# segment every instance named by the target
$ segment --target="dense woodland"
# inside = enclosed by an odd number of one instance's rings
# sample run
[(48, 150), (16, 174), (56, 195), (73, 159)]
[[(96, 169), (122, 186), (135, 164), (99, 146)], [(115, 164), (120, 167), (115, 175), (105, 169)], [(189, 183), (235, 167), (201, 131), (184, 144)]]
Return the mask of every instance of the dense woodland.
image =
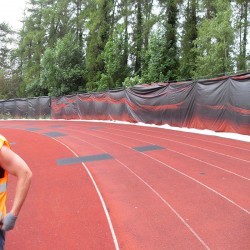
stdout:
[(15, 31), (6, 23), (0, 23), (0, 99), (6, 99), (20, 97), (45, 96), (55, 96), (92, 91), (101, 91), (127, 87), (142, 83), (162, 82), (206, 78), (238, 72), (243, 72), (249, 70), (248, 49), (249, 11), (250, 7), (249, 0), (82, 0), (29, 0), (23, 15), (22, 30)]

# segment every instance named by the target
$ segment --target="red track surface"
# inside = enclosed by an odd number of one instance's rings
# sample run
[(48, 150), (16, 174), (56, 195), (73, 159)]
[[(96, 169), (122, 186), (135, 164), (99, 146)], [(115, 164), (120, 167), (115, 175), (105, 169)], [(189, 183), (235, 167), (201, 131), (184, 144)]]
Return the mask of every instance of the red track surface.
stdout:
[[(43, 249), (150, 249), (250, 249), (250, 143), (222, 138), (148, 127), (91, 122), (55, 121), (0, 121), (0, 133), (6, 136), (12, 144), (12, 148), (26, 160), (33, 172), (33, 180), (30, 192), (19, 217), (16, 228), (7, 234), (6, 250)], [(110, 154), (113, 159), (59, 166), (56, 160), (78, 156), (89, 156), (99, 154)], [(157, 145), (164, 149), (141, 152), (137, 151), (133, 148), (141, 146)], [(9, 185), (9, 207), (13, 197), (15, 180), (11, 177)], [(44, 134), (48, 132), (58, 132), (66, 135), (52, 138)], [(104, 200), (108, 213), (105, 213), (100, 197)]]

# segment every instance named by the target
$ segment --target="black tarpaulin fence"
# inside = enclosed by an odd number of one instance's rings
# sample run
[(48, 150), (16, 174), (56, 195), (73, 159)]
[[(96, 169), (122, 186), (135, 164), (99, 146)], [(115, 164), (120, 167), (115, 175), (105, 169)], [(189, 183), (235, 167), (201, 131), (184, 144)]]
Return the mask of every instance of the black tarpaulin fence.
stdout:
[(145, 84), (126, 89), (115, 90), (97, 93), (86, 93), (52, 98), (48, 97), (42, 97), (23, 99), (15, 99), (4, 101), (0, 101), (0, 115), (4, 118), (31, 118), (36, 119), (41, 118), (64, 119), (101, 120), (112, 120), (162, 125), (166, 124), (176, 127), (183, 127), (201, 129), (206, 129), (223, 132), (231, 132), (250, 135), (250, 74), (246, 74), (229, 77), (223, 77), (215, 79), (184, 82)]
[(13, 99), (2, 101), (0, 101), (0, 112), (1, 118), (29, 118), (33, 119), (46, 118), (50, 118), (51, 116), (51, 98), (46, 96), (44, 97), (40, 97), (21, 99)]
[(232, 132), (250, 135), (250, 75), (243, 75), (206, 80), (184, 82), (166, 83), (158, 83), (150, 85), (145, 84), (122, 90), (110, 91), (99, 93), (89, 93), (63, 97), (53, 98), (51, 104), (52, 106), (51, 115), (53, 119), (72, 119), (95, 120), (111, 120), (126, 121), (135, 123), (138, 122), (161, 125), (167, 124), (171, 126), (201, 129), (206, 129), (223, 132)]

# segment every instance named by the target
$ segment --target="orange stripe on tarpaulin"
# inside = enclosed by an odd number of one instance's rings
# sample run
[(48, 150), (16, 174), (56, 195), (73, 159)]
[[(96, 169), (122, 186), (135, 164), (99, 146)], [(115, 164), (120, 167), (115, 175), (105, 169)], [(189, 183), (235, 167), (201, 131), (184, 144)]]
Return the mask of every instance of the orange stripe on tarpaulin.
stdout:
[[(78, 98), (82, 100), (80, 101), (87, 102), (95, 102), (113, 104), (118, 105), (125, 104), (132, 108), (134, 110), (139, 110), (143, 108), (143, 109), (150, 110), (157, 110), (174, 109), (178, 109), (179, 107), (185, 103), (185, 101), (180, 102), (175, 104), (157, 105), (158, 106), (152, 105), (136, 105), (129, 101), (125, 98), (122, 98), (118, 100), (114, 99), (109, 99), (107, 102), (106, 98), (95, 98), (95, 100), (92, 98), (88, 97), (86, 98)], [(56, 112), (57, 111), (61, 109), (64, 108), (72, 103), (71, 101), (70, 103), (56, 104), (53, 103), (53, 108)]]
[(237, 107), (230, 104), (222, 105), (217, 105), (213, 106), (211, 105), (207, 105), (197, 104), (198, 107), (205, 108), (213, 110), (224, 110), (233, 111), (237, 113), (239, 113), (245, 115), (250, 115), (250, 110)]
[[(180, 103), (161, 105), (156, 105), (158, 106), (150, 105), (136, 105), (129, 101), (125, 98), (122, 98), (118, 100), (109, 98), (107, 103), (107, 99), (102, 97), (100, 98), (95, 98), (95, 100), (94, 101), (92, 97), (83, 98), (81, 96), (80, 100), (86, 102), (97, 102), (115, 104), (119, 105), (121, 104), (125, 104), (132, 108), (134, 110), (139, 110), (143, 109), (150, 110), (156, 110), (154, 111), (161, 110), (165, 110), (170, 109), (175, 110), (180, 108), (186, 101), (178, 102)], [(238, 113), (249, 115), (250, 115), (250, 110), (239, 108), (229, 104), (225, 105), (211, 106), (207, 105), (203, 105), (197, 104), (197, 106), (204, 107), (214, 110), (224, 110), (222, 109), (232, 110)], [(76, 100), (71, 100), (71, 102), (69, 103), (65, 103), (53, 104), (53, 109), (56, 111), (66, 107), (67, 106), (74, 102)]]

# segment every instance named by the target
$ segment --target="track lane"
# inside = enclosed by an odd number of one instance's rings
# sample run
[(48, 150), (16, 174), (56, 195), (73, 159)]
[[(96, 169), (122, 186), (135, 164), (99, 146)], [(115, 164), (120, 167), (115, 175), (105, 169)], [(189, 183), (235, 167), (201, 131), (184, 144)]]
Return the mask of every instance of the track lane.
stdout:
[[(245, 150), (247, 146), (249, 152), (249, 144), (250, 140), (249, 138), (249, 142), (238, 140), (212, 135), (201, 134), (193, 132), (184, 132), (186, 131), (167, 129), (161, 128), (161, 126), (157, 127), (151, 126), (138, 126), (135, 124), (120, 124), (119, 128), (117, 128), (117, 124), (111, 123), (107, 123), (106, 129), (107, 128), (118, 130), (133, 131), (139, 133), (148, 134), (152, 133), (156, 135), (158, 137), (166, 136), (177, 141), (188, 140), (192, 142), (193, 141), (198, 141), (210, 143), (228, 147), (231, 147), (237, 149), (241, 149)], [(224, 134), (222, 133), (218, 133), (218, 135), (220, 134)]]
[[(73, 249), (97, 249), (102, 245), (104, 249), (115, 249), (109, 228), (98, 197), (91, 181), (89, 177), (80, 164), (69, 167), (60, 167), (56, 165), (56, 159), (66, 157), (72, 157), (72, 153), (67, 149), (49, 137), (32, 132), (16, 129), (1, 129), (1, 133), (5, 135), (12, 144), (13, 150), (22, 156), (27, 162), (31, 168), (33, 173), (33, 178), (31, 188), (28, 197), (20, 214), (15, 229), (7, 234), (6, 249), (10, 250), (39, 249), (60, 249), (64, 250)], [(9, 197), (7, 207), (9, 207), (13, 198), (15, 178), (11, 177), (9, 182), (8, 191)]]
[[(165, 163), (168, 164), (181, 171), (211, 187), (235, 201), (241, 206), (246, 207), (249, 211), (250, 207), (250, 202), (248, 198), (248, 195), (250, 191), (249, 178), (241, 176), (212, 164), (179, 152), (174, 150), (169, 149), (169, 147), (167, 147), (163, 154), (161, 151), (153, 151), (149, 153), (153, 157), (160, 160)], [(145, 140), (141, 141), (141, 139), (129, 137), (130, 142), (126, 142), (126, 146), (133, 148), (133, 146), (144, 145), (150, 145), (150, 142)], [(124, 141), (127, 137), (123, 135), (116, 136), (116, 135), (112, 133), (112, 138), (117, 142), (121, 143), (125, 143)], [(111, 135), (109, 136), (105, 136), (106, 131), (101, 131), (100, 133), (103, 138), (109, 139)], [(164, 144), (159, 143), (157, 144), (164, 147)], [(243, 180), (239, 182), (239, 178)], [(153, 143), (157, 143), (157, 142), (153, 141)]]
[[(168, 166), (171, 168), (180, 173), (184, 175), (187, 175), (188, 178), (193, 179), (197, 182), (199, 182), (200, 181), (195, 179), (191, 176), (186, 174), (188, 174), (189, 173), (182, 172), (176, 168), (175, 168), (171, 166)], [(220, 197), (225, 197), (226, 199), (240, 208), (244, 211), (244, 210), (247, 211), (248, 214), (250, 212), (246, 210), (248, 209), (241, 208), (243, 207), (239, 206), (241, 205), (235, 204), (235, 202), (231, 200), (224, 196), (225, 195), (219, 194), (222, 196)], [(103, 130), (102, 132), (102, 136), (101, 137), (99, 136), (95, 135), (92, 136), (96, 137), (110, 141), (111, 141), (108, 137), (103, 136)], [(249, 182), (246, 182), (245, 189), (246, 187), (245, 191), (248, 190), (249, 190)], [(230, 185), (229, 190), (229, 191), (232, 190), (232, 185)], [(118, 144), (123, 145), (125, 145), (120, 142), (116, 142)], [(112, 136), (112, 142), (114, 141), (114, 136)], [(167, 165), (166, 163), (162, 162), (160, 163)], [(130, 148), (130, 146), (126, 145), (126, 147)], [(206, 186), (205, 184), (201, 183), (199, 184), (201, 184), (205, 186)], [(155, 159), (153, 160), (158, 160), (156, 161), (160, 162), (159, 160)], [(249, 192), (243, 192), (247, 194)], [(214, 189), (210, 187), (209, 187), (207, 188)], [(88, 132), (87, 134), (92, 134)], [(131, 139), (129, 143), (131, 144)], [(218, 193), (217, 191), (214, 192)], [(246, 200), (248, 201), (247, 198)], [(138, 141), (137, 139), (136, 141)], [(162, 153), (161, 155), (163, 155)], [(124, 140), (124, 137), (123, 138)], [(243, 186), (244, 188), (244, 185)], [(249, 205), (249, 202), (248, 203)]]
[[(235, 210), (228, 209), (228, 205), (225, 205), (224, 202), (220, 203), (214, 196), (210, 194), (212, 198), (210, 200), (210, 196), (207, 196), (208, 199), (202, 199), (206, 197), (199, 197), (200, 194), (198, 194), (198, 197), (192, 197), (196, 195), (196, 192), (191, 192), (192, 188), (188, 191), (186, 190), (182, 191), (182, 190), (178, 192), (178, 198), (173, 196), (170, 200), (168, 195), (164, 198), (172, 203), (174, 202), (173, 208), (178, 207), (177, 211), (181, 211), (180, 214), (183, 215), (191, 215), (186, 219), (193, 225), (191, 226), (195, 225), (194, 229), (199, 228), (198, 232), (203, 236), (205, 235), (205, 242), (210, 246), (216, 247), (220, 246), (223, 247), (236, 246), (239, 242), (238, 246), (242, 246), (242, 250), (249, 241), (246, 237), (246, 234), (250, 232), (246, 230), (248, 229), (247, 224), (243, 222), (248, 222), (247, 218), (235, 212)], [(151, 175), (146, 174), (139, 171), (145, 171), (145, 168), (140, 170), (141, 169), (134, 169), (134, 162), (138, 162), (138, 164), (145, 165), (145, 157), (149, 156), (154, 158), (158, 158), (161, 154), (156, 152), (149, 152), (145, 153), (144, 160), (143, 157), (137, 155), (143, 155), (140, 153), (132, 151), (133, 152), (131, 155), (131, 147), (135, 146), (140, 144), (132, 143), (131, 141), (127, 142), (127, 141), (132, 139), (127, 138), (125, 141), (125, 139), (122, 141), (128, 143), (129, 147), (130, 147), (129, 152), (126, 150), (124, 150), (124, 146), (119, 147), (115, 146), (114, 152), (114, 153), (117, 157), (120, 156), (124, 158), (118, 158), (121, 164), (131, 169), (127, 171), (133, 170), (132, 171), (136, 170), (135, 174), (139, 174), (137, 178), (141, 178), (145, 182), (142, 187), (147, 186), (145, 183), (149, 183), (147, 184), (154, 189), (156, 192), (160, 191), (164, 193), (164, 194), (168, 194), (169, 190), (159, 189), (156, 188), (158, 183), (153, 180), (152, 176), (157, 175), (157, 178), (164, 180), (171, 183), (170, 180), (175, 178), (177, 183), (183, 182), (183, 180), (178, 181), (178, 178), (175, 177), (169, 173), (167, 176), (161, 176), (161, 173), (153, 173), (153, 169), (158, 169), (157, 164), (149, 163), (149, 168), (153, 168), (150, 172)], [(92, 137), (96, 132), (101, 134), (102, 138), (104, 133), (100, 133), (106, 130), (106, 126), (102, 124), (96, 123), (91, 125), (87, 123), (89, 125), (79, 126), (75, 123), (67, 122), (61, 127), (55, 127), (52, 129), (57, 129), (63, 131), (69, 124), (72, 130), (73, 127), (78, 128), (78, 133), (82, 132), (82, 128), (87, 129), (88, 133), (92, 134), (92, 135), (85, 137), (84, 139), (92, 143), (97, 141)], [(103, 178), (103, 174), (108, 173), (108, 165), (106, 170), (101, 164), (99, 167), (99, 171), (97, 171), (98, 168), (93, 166), (93, 164), (90, 164), (91, 172), (93, 172), (95, 177), (98, 181), (98, 185), (102, 186), (102, 190), (106, 191), (110, 185), (105, 186), (105, 182), (108, 177)], [(209, 210), (210, 206), (217, 204), (215, 209), (215, 207), (210, 210), (212, 214), (212, 218), (210, 218), (206, 221), (201, 215), (205, 213), (208, 218), (209, 214), (208, 211), (204, 212), (200, 211), (196, 211), (196, 210), (191, 208), (193, 204), (190, 204), (191, 207), (188, 206), (189, 202), (186, 202), (185, 196), (185, 192), (188, 192), (188, 197), (191, 197), (193, 202), (197, 205), (199, 201), (205, 203), (201, 207), (205, 206), (205, 210)], [(103, 141), (103, 138), (98, 142), (100, 153), (103, 150), (108, 150), (108, 153), (110, 148), (111, 142), (107, 143)], [(220, 218), (219, 214), (216, 216), (212, 213), (215, 211), (221, 211), (221, 210), (225, 211), (229, 211), (229, 214), (233, 215), (233, 221), (229, 222), (229, 215), (228, 217), (224, 215)], [(223, 232), (223, 235), (218, 235), (217, 238), (214, 231), (212, 234), (216, 238), (212, 239), (206, 236), (210, 230), (217, 230), (217, 233), (225, 230), (229, 230), (229, 232)], [(49, 123), (45, 126), (43, 126), (42, 131), (36, 131), (36, 133), (42, 133), (46, 130), (47, 131), (51, 130), (51, 126), (56, 126), (58, 123)], [(169, 185), (168, 188), (172, 188), (172, 192), (176, 195), (175, 190), (177, 184), (173, 182), (172, 185)], [(113, 201), (112, 206), (110, 207), (111, 211), (113, 207), (115, 207), (117, 197), (113, 199), (107, 197), (106, 199)], [(242, 225), (241, 229), (235, 233), (232, 228), (233, 226), (239, 228), (240, 225)], [(182, 210), (181, 206), (184, 204), (188, 207), (188, 211)], [(235, 235), (234, 239), (227, 238), (226, 235), (229, 237), (230, 233)], [(75, 147), (81, 148), (80, 143), (75, 143)], [(129, 221), (126, 218), (126, 211), (124, 208), (124, 215), (125, 221)], [(193, 186), (193, 183), (189, 185), (183, 185), (184, 189), (190, 186)], [(115, 220), (118, 226), (119, 228), (120, 223), (117, 223), (120, 217), (118, 213), (118, 220)], [(125, 232), (131, 236), (130, 232), (131, 228)], [(119, 164), (113, 167), (114, 170), (118, 168)], [(124, 130), (121, 135), (128, 134)], [(113, 139), (116, 138), (114, 134), (110, 137)], [(210, 204), (206, 209), (205, 205), (210, 202)], [(115, 211), (119, 212), (120, 208), (122, 212), (122, 205), (119, 209)], [(126, 247), (126, 241), (124, 241), (123, 247)], [(203, 223), (203, 227), (198, 225), (197, 224)], [(26, 125), (36, 125), (36, 122), (31, 124)], [(87, 150), (88, 147), (85, 145), (84, 149)], [(113, 182), (112, 178), (110, 178), (109, 182)], [(193, 188), (200, 191), (201, 188)], [(165, 186), (165, 182), (164, 184), (162, 180), (162, 186)], [(209, 226), (209, 228), (205, 228), (204, 225)], [(102, 126), (103, 127), (103, 131), (99, 128)], [(128, 159), (128, 155), (130, 155), (131, 159)], [(93, 129), (94, 126), (100, 127)], [(160, 163), (158, 168), (162, 167)], [(213, 199), (216, 202), (213, 205)], [(133, 236), (131, 242), (131, 245), (133, 242)], [(24, 126), (21, 123), (20, 126), (26, 127)], [(156, 240), (160, 238), (156, 236)], [(123, 229), (120, 229), (121, 234)], [(117, 153), (118, 150), (122, 152)], [(179, 203), (180, 208), (178, 206), (178, 201)], [(213, 223), (210, 224), (211, 220)], [(72, 136), (70, 134), (70, 139)], [(147, 178), (143, 175), (145, 174)], [(121, 174), (121, 179), (123, 176)], [(70, 124), (73, 124), (72, 127)], [(217, 220), (217, 223), (214, 222)], [(96, 144), (92, 146), (96, 146)], [(170, 179), (166, 179), (169, 177)], [(187, 183), (186, 181), (183, 183)], [(192, 248), (195, 249), (196, 247)], [(138, 138), (138, 136), (135, 137)], [(106, 192), (103, 193), (106, 194)], [(113, 126), (116, 127), (118, 126)], [(79, 138), (79, 133), (78, 136)], [(155, 194), (157, 197), (156, 193)], [(173, 246), (175, 245), (170, 245)], [(170, 178), (169, 175), (170, 174)]]
[[(221, 138), (224, 143), (214, 143), (209, 141), (201, 140), (202, 139), (196, 140), (195, 138), (179, 136), (178, 137), (170, 135), (168, 132), (159, 134), (157, 133), (153, 133), (149, 131), (143, 132), (136, 130), (129, 130), (124, 129), (110, 128), (111, 132), (117, 131), (121, 133), (131, 134), (138, 137), (145, 136), (151, 137), (153, 139), (161, 139), (171, 143), (175, 143), (179, 145), (192, 147), (195, 151), (197, 149), (206, 151), (207, 153), (211, 153), (229, 157), (230, 158), (237, 159), (245, 162), (250, 163), (250, 147), (249, 143), (241, 142), (241, 145), (245, 145), (245, 147), (235, 147), (230, 145), (232, 140)], [(204, 137), (210, 137), (208, 136), (203, 136)], [(230, 154), (227, 153), (230, 151)]]
[[(248, 195), (250, 191), (249, 178), (235, 174), (220, 167), (209, 163), (205, 161), (190, 156), (190, 155), (181, 153), (180, 151), (172, 150), (165, 145), (158, 142), (157, 144), (167, 148), (164, 154), (159, 151), (153, 151), (148, 154), (161, 161), (174, 167), (174, 168), (179, 170), (215, 189), (220, 193), (221, 193), (233, 200), (241, 206), (246, 207), (249, 212), (250, 209), (250, 200), (248, 199)], [(151, 143), (143, 138), (143, 142), (138, 136), (136, 139), (129, 137), (130, 141), (128, 144), (126, 140), (126, 146), (131, 147), (132, 141), (136, 141), (140, 143), (146, 145)], [(118, 135), (121, 137), (119, 140), (115, 139), (121, 143), (125, 143), (124, 141), (127, 137), (122, 135)], [(116, 138), (113, 132), (111, 137)], [(102, 138), (104, 133), (106, 133), (104, 130), (102, 133)], [(239, 178), (242, 179), (239, 182)]]
[[(250, 163), (247, 161), (249, 160), (238, 158), (242, 156), (233, 157), (228, 154), (223, 154), (219, 152), (211, 152), (211, 150), (207, 150), (203, 148), (189, 144), (171, 140), (167, 139), (164, 137), (155, 137), (151, 135), (147, 134), (135, 133), (130, 131), (126, 131), (120, 130), (120, 133), (114, 133), (114, 131), (101, 131), (104, 133), (112, 134), (112, 137), (119, 137), (128, 138), (131, 140), (138, 140), (145, 143), (157, 144), (162, 146), (176, 153), (184, 154), (189, 157), (195, 158), (199, 160), (218, 167), (222, 170), (228, 171), (232, 173), (243, 177), (244, 178), (250, 179)], [(223, 161), (220, 160), (223, 158)]]
[[(132, 157), (131, 158), (137, 162), (139, 162), (140, 165), (140, 162), (136, 157), (132, 155)], [(102, 137), (100, 141), (100, 145), (104, 146), (103, 145), (104, 143), (102, 139), (104, 138)], [(118, 151), (123, 153), (121, 153), (123, 156), (124, 152), (124, 147), (122, 150), (122, 148)], [(231, 217), (230, 215), (225, 221), (229, 222)], [(206, 217), (207, 219), (209, 213), (205, 215), (204, 218), (206, 221)], [(93, 139), (92, 140), (90, 135), (89, 139), (86, 140), (89, 141), (93, 141)], [(228, 231), (233, 230), (234, 230), (234, 226), (232, 224), (232, 228)], [(121, 155), (118, 156), (120, 157), (116, 156), (116, 158), (121, 159)], [(213, 220), (215, 221), (219, 221), (219, 218), (215, 219), (217, 220)], [(164, 179), (167, 180), (167, 176), (166, 175)], [(241, 217), (241, 215), (239, 212), (238, 216)], [(95, 140), (94, 139), (95, 143), (97, 143), (97, 140)], [(109, 145), (111, 143), (112, 143), (110, 139)], [(110, 148), (117, 148), (117, 146), (116, 147), (112, 147)], [(150, 176), (150, 179), (152, 179), (152, 176)], [(176, 180), (176, 176), (175, 178), (172, 178)], [(185, 194), (181, 194), (184, 196), (185, 196)], [(208, 202), (204, 201), (206, 205), (206, 203)], [(218, 201), (214, 202), (217, 203), (218, 203)], [(108, 146), (106, 147), (110, 147), (110, 145)], [(131, 155), (131, 151), (129, 154)], [(209, 209), (209, 211), (213, 211), (211, 210)], [(226, 240), (227, 236), (226, 238), (223, 240)], [(207, 197), (206, 194), (205, 197)], [(211, 201), (210, 201), (211, 203), (213, 202)], [(195, 203), (198, 204), (198, 202)], [(222, 202), (221, 206), (223, 204)], [(202, 222), (205, 223), (205, 221)], [(206, 208), (202, 209), (203, 210)], [(197, 213), (198, 215), (198, 210)], [(114, 152), (113, 153), (114, 155)], [(127, 154), (128, 156), (128, 153)], [(148, 169), (148, 166), (147, 167)], [(157, 171), (158, 173), (158, 170)], [(210, 233), (211, 235), (211, 232)], [(246, 239), (245, 240), (246, 242)]]
[[(147, 183), (132, 171), (122, 162), (115, 158), (113, 161), (106, 161), (105, 164), (96, 162), (90, 164), (86, 162), (102, 191), (109, 209), (115, 228), (119, 240), (119, 244), (122, 249), (157, 249), (172, 248), (178, 248), (182, 249), (186, 247), (198, 249), (208, 248), (206, 244), (178, 212), (155, 190)], [(104, 144), (93, 145), (89, 140), (83, 140), (78, 137), (73, 137), (74, 141), (78, 145), (84, 145), (88, 144), (94, 154), (97, 150), (101, 153), (111, 152), (103, 149)], [(71, 146), (74, 147), (73, 143), (71, 139)], [(181, 240), (185, 237), (185, 241)]]

